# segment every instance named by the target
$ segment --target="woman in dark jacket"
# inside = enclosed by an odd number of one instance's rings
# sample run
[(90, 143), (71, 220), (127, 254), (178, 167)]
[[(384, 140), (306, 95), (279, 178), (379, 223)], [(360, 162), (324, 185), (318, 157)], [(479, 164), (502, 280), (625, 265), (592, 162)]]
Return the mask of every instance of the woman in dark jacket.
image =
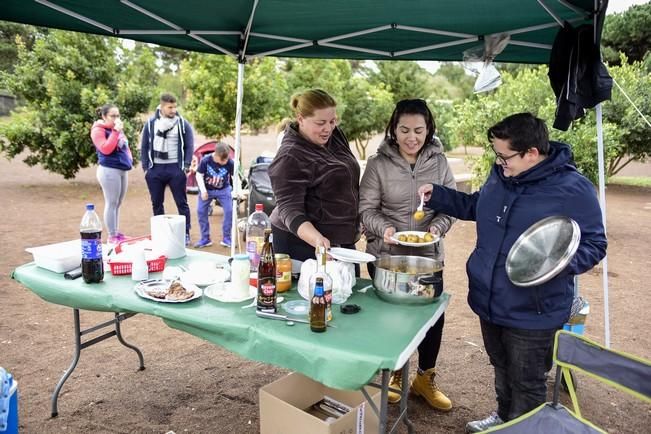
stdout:
[(269, 173), (276, 201), (276, 207), (271, 215), (275, 252), (289, 254), (292, 259), (300, 261), (315, 257), (316, 246), (332, 247), (337, 246), (353, 248), (358, 236), (357, 212), (359, 203), (359, 165), (343, 132), (337, 126), (336, 101), (323, 90), (315, 89), (293, 96), (290, 103), (297, 120), (287, 126), (280, 148), (269, 169)]
[[(554, 334), (568, 321), (573, 298), (573, 277), (591, 269), (605, 256), (607, 244), (600, 208), (593, 185), (578, 172), (572, 161), (572, 154), (568, 145), (549, 141), (545, 122), (528, 113), (519, 113), (506, 118), (489, 129), (487, 135), (497, 160), (488, 179), (479, 192), (470, 195), (432, 184), (420, 186), (419, 193), (425, 193), (428, 207), (461, 219), (477, 221), (477, 244), (467, 263), (469, 286), (468, 303), (479, 317), (485, 347), (495, 371), (495, 385), (498, 409), (486, 418), (468, 423), (467, 432), (479, 432), (518, 417), (546, 401), (546, 374), (551, 368)], [(513, 244), (524, 231), (539, 220), (554, 215), (567, 216), (576, 221), (581, 229), (581, 240), (577, 252), (565, 270), (549, 281), (533, 287), (515, 287), (507, 277), (505, 266), (507, 256)]]

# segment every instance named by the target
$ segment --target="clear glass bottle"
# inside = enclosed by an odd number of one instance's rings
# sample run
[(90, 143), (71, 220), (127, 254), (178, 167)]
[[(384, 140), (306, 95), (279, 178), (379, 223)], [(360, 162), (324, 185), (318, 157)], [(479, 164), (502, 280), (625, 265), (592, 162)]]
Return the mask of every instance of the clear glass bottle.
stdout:
[(261, 253), (264, 243), (264, 235), (266, 229), (271, 229), (271, 224), (269, 218), (264, 211), (263, 204), (255, 204), (255, 211), (248, 218), (246, 229), (246, 250), (249, 256), (250, 268), (250, 286), (257, 286), (257, 276)]
[(316, 277), (314, 292), (310, 300), (310, 306), (309, 319), (311, 331), (320, 333), (325, 332), (327, 327), (326, 312), (326, 308), (327, 304), (325, 299), (323, 281), (322, 277)]
[(314, 293), (316, 283), (318, 278), (322, 279), (325, 299), (327, 304), (326, 311), (326, 317), (327, 321), (331, 321), (333, 317), (332, 310), (332, 294), (333, 282), (326, 269), (327, 257), (326, 251), (324, 246), (319, 246), (316, 250), (316, 255), (317, 265), (316, 272), (310, 276), (309, 282), (310, 298)]

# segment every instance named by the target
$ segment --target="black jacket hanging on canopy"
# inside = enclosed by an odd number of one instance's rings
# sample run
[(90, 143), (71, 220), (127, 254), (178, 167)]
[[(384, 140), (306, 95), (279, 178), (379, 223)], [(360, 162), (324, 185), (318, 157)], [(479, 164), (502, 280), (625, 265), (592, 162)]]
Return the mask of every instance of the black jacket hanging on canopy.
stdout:
[[(573, 120), (580, 118), (585, 114), (585, 108), (591, 108), (603, 101), (611, 98), (612, 79), (608, 73), (606, 66), (602, 63), (599, 46), (594, 44), (594, 28), (591, 24), (573, 28), (568, 22), (564, 27), (559, 30), (554, 42), (550, 57), (549, 72), (550, 82), (557, 99), (557, 107), (553, 127), (560, 130), (567, 130)], [(603, 14), (599, 14), (599, 19), (603, 19)]]

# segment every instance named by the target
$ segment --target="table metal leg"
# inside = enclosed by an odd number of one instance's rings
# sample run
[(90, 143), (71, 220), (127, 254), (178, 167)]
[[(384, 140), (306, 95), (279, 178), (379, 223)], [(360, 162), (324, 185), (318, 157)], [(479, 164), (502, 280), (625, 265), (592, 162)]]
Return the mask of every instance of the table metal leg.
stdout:
[(390, 378), (390, 370), (382, 370), (381, 393), (380, 409), (379, 420), (379, 434), (383, 434), (387, 431), (388, 415), (388, 390)]
[[(69, 367), (58, 382), (52, 395), (51, 402), (51, 416), (55, 418), (58, 414), (58, 396), (64, 383), (72, 373), (76, 366), (80, 358), (81, 350), (111, 337), (116, 336), (119, 342), (126, 347), (132, 349), (137, 353), (139, 360), (139, 370), (145, 370), (143, 355), (137, 347), (126, 342), (121, 334), (120, 326), (120, 322), (125, 320), (137, 314), (134, 313), (115, 313), (114, 319), (96, 325), (85, 330), (81, 330), (79, 309), (73, 309), (73, 318), (75, 347), (72, 361)], [(106, 327), (112, 327), (115, 329), (87, 341), (83, 342), (81, 338), (84, 335)]]
[[(388, 426), (388, 399), (389, 385), (391, 374), (391, 370), (383, 370), (382, 375), (381, 384), (373, 383), (369, 383), (368, 386), (381, 389), (380, 409), (376, 407), (369, 394), (363, 388), (362, 391), (372, 410), (379, 417), (379, 434), (386, 434)], [(400, 421), (404, 422), (410, 434), (415, 432), (413, 424), (408, 415), (409, 372), (409, 361), (407, 361), (402, 369), (402, 376), (403, 386), (401, 391), (400, 414), (388, 432), (389, 434), (396, 431)], [(390, 389), (392, 390), (397, 392), (397, 389)]]
[(414, 432), (414, 428), (413, 424), (409, 418), (407, 413), (408, 407), (408, 397), (410, 385), (409, 378), (409, 361), (408, 359), (402, 368), (402, 386), (400, 406), (400, 417), (403, 421), (407, 427), (408, 433), (410, 434)]

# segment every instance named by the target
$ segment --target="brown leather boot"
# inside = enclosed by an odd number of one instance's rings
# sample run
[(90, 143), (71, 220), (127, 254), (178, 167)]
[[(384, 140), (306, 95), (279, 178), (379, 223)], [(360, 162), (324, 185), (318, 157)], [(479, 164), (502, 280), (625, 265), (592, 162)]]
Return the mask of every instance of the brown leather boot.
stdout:
[(435, 368), (432, 368), (422, 373), (417, 374), (411, 385), (411, 391), (415, 394), (422, 397), (427, 401), (429, 405), (438, 410), (445, 411), (449, 411), (452, 407), (452, 401), (440, 391), (434, 379), (435, 375)]

